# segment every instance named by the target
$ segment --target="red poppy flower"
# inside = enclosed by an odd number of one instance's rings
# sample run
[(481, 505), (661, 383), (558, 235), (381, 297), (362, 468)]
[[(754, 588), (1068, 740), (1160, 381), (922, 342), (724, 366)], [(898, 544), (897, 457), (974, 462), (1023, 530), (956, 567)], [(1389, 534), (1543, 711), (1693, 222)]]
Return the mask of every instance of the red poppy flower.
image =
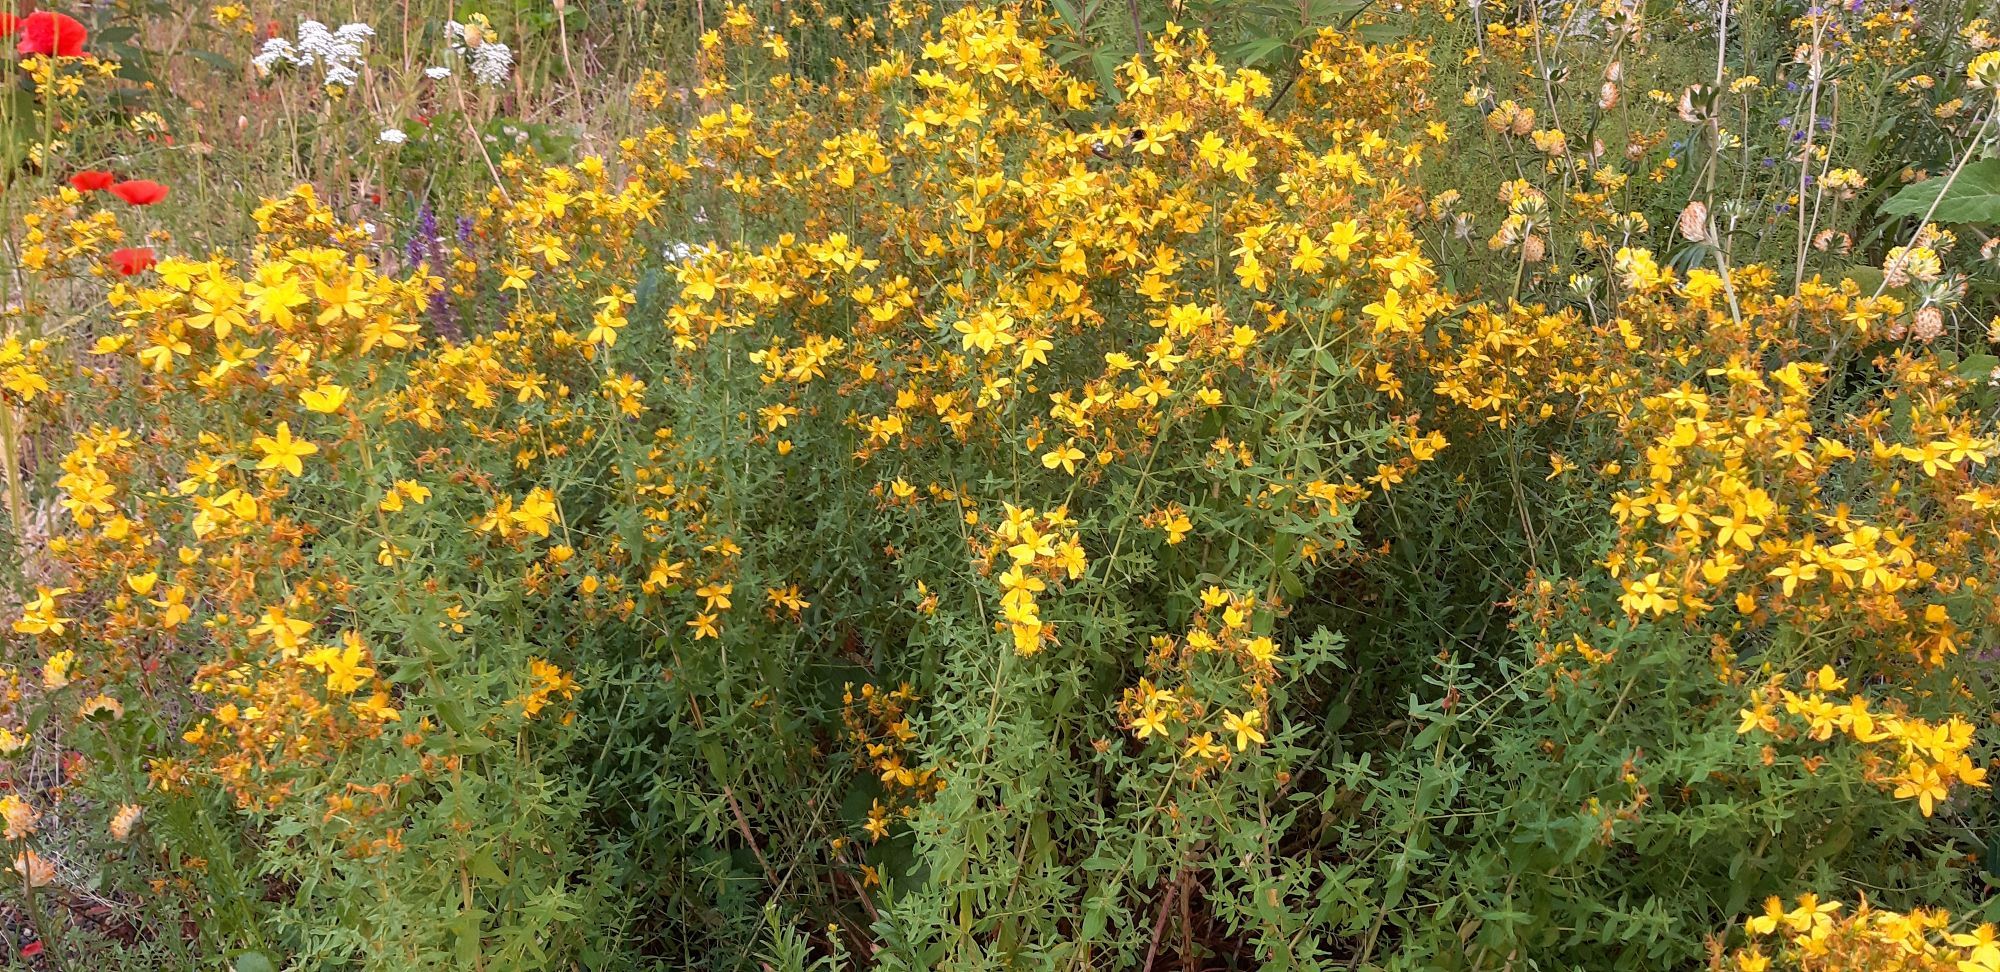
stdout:
[(69, 180), (71, 185), (78, 190), (84, 192), (98, 191), (110, 188), (117, 181), (117, 177), (112, 173), (99, 170), (84, 170), (76, 173)]
[(44, 950), (44, 944), (38, 940), (27, 943), (21, 947), (20, 953), (23, 958), (33, 958), (41, 954)]
[(83, 46), (88, 37), (88, 30), (83, 24), (66, 15), (47, 11), (36, 11), (20, 22), (22, 37), (16, 48), (23, 55), (35, 54), (60, 57), (77, 57), (83, 55)]
[(12, 13), (0, 12), (0, 38), (9, 37), (21, 30), (21, 20)]
[(123, 276), (134, 276), (154, 266), (157, 262), (153, 249), (148, 247), (139, 248), (122, 248), (109, 253), (109, 259), (114, 268)]
[(109, 191), (131, 205), (142, 206), (152, 205), (164, 199), (168, 194), (167, 187), (149, 180), (130, 180), (117, 183), (109, 187)]

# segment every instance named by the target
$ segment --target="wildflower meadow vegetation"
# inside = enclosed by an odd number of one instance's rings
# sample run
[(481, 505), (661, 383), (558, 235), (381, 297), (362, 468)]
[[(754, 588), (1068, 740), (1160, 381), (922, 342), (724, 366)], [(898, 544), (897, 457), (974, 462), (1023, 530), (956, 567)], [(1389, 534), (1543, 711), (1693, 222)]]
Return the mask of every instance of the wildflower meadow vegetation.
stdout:
[(300, 970), (1646, 970), (2000, 972), (2000, 810), (1991, 788), (2000, 612), (2000, 9), (1986, 0), (411, 0), (44, 0), (0, 15), (0, 305), (0, 824), (0, 942), (8, 968)]

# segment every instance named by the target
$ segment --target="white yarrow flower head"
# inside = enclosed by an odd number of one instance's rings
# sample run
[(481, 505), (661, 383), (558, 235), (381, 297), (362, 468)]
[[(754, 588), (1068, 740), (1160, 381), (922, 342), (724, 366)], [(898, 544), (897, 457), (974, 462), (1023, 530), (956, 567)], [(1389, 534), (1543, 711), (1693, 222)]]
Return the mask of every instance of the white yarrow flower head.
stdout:
[(333, 35), (322, 23), (315, 20), (306, 20), (301, 23), (298, 29), (298, 48), (301, 52), (305, 62), (309, 64), (322, 55), (330, 54), (334, 45)]
[(432, 66), (425, 69), (424, 73), (426, 77), (432, 80), (442, 80), (451, 76), (452, 72), (451, 68), (444, 66)]
[(453, 51), (465, 60), (476, 83), (489, 87), (502, 85), (509, 77), (514, 61), (511, 47), (492, 39), (490, 29), (481, 22), (475, 24), (471, 32), (473, 39), (469, 42), (467, 25), (456, 21), (449, 21), (446, 28), (446, 34)]
[(347, 23), (336, 30), (333, 35), (336, 42), (345, 45), (349, 45), (357, 49), (375, 36), (375, 32), (371, 26), (364, 23)]
[(385, 128), (378, 134), (378, 141), (383, 144), (394, 145), (401, 145), (407, 141), (407, 135), (401, 128)]
[(513, 62), (511, 50), (504, 44), (496, 42), (487, 42), (471, 52), (471, 71), (478, 84), (491, 87), (504, 84), (509, 76)]
[(322, 83), (329, 89), (351, 89), (359, 80), (359, 70), (365, 60), (366, 46), (376, 32), (366, 23), (348, 23), (330, 31), (322, 22), (307, 20), (299, 24), (296, 42), (281, 38), (269, 38), (251, 61), (261, 75), (269, 75), (278, 67), (317, 68), (323, 73)]
[(252, 58), (252, 63), (261, 75), (269, 75), (280, 66), (297, 67), (302, 64), (301, 55), (289, 40), (281, 37), (273, 37), (266, 40), (259, 53)]

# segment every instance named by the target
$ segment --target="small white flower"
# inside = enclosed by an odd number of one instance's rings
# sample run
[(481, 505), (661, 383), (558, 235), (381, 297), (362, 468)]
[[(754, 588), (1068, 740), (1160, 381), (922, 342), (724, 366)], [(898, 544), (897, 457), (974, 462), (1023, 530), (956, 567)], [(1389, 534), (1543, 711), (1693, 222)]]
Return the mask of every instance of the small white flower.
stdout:
[(484, 86), (499, 86), (507, 80), (513, 63), (512, 51), (504, 44), (488, 41), (470, 52), (471, 69), (476, 81)]
[(407, 142), (407, 134), (399, 128), (385, 128), (378, 134), (378, 141), (384, 144), (399, 145)]
[(453, 52), (465, 59), (476, 82), (485, 86), (497, 86), (506, 82), (514, 62), (512, 51), (507, 45), (488, 38), (483, 40), (476, 48), (466, 47), (466, 26), (455, 20), (446, 24), (446, 36)]
[(444, 66), (434, 66), (425, 68), (424, 75), (431, 80), (442, 80), (450, 77), (452, 73), (451, 68)]
[(252, 58), (252, 63), (261, 74), (268, 74), (280, 63), (297, 67), (301, 62), (301, 57), (290, 41), (280, 37), (273, 37), (266, 41), (257, 55)]
[(374, 37), (375, 33), (371, 26), (364, 23), (348, 23), (337, 29), (333, 35), (337, 42), (357, 48), (362, 44)]
[(349, 23), (331, 31), (318, 21), (308, 20), (299, 24), (297, 42), (275, 37), (267, 40), (252, 61), (260, 74), (268, 74), (281, 65), (299, 68), (317, 67), (324, 72), (323, 83), (329, 88), (354, 86), (359, 80), (358, 70), (364, 61), (366, 44), (375, 36), (374, 29), (365, 23)]
[(308, 64), (312, 59), (332, 49), (333, 39), (331, 34), (322, 23), (315, 20), (306, 20), (300, 24), (298, 31), (298, 47), (303, 53)]

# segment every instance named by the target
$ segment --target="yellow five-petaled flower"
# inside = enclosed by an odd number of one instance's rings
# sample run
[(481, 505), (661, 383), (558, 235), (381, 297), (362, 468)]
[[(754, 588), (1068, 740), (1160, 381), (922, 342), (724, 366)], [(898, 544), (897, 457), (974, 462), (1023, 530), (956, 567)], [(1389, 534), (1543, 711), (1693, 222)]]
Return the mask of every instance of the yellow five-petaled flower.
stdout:
[(264, 454), (256, 466), (258, 470), (281, 469), (295, 477), (303, 474), (302, 458), (318, 453), (318, 447), (311, 442), (293, 438), (288, 422), (280, 422), (275, 437), (257, 436), (252, 445)]

